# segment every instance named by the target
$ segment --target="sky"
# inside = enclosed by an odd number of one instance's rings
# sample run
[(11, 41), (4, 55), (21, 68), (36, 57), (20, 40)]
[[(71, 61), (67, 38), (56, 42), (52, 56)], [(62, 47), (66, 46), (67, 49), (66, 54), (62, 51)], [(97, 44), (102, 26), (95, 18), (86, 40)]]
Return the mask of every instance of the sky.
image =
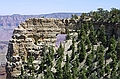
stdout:
[(29, 15), (33, 15), (44, 14), (53, 13), (66, 12), (70, 12), (68, 13), (72, 12), (75, 13), (88, 12), (90, 11), (97, 10), (97, 8), (104, 8), (105, 10), (109, 10), (114, 7), (115, 8), (120, 9), (120, 0), (0, 0), (0, 15), (10, 15), (14, 14)]

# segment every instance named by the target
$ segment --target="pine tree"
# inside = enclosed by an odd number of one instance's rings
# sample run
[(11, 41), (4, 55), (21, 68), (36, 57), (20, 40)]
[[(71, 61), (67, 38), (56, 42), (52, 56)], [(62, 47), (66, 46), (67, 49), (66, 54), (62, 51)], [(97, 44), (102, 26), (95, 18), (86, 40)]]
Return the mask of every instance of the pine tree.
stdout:
[(54, 77), (53, 73), (47, 65), (46, 67), (46, 72), (44, 74), (44, 79), (54, 79)]
[(91, 49), (91, 43), (88, 37), (86, 37), (86, 39), (85, 43), (87, 46), (87, 51), (90, 51)]
[(78, 19), (78, 16), (75, 14), (73, 14), (72, 17), (74, 19)]
[(72, 61), (75, 57), (75, 42), (73, 37), (72, 42), (72, 52), (71, 59)]
[(70, 38), (70, 31), (68, 29), (67, 32), (66, 40), (69, 40)]
[(113, 79), (117, 79), (117, 74), (115, 70), (112, 70), (111, 73), (110, 78)]
[(88, 71), (84, 68), (83, 68), (79, 75), (79, 78), (77, 79), (87, 79), (86, 72)]
[(49, 47), (49, 53), (52, 60), (54, 59), (54, 50), (53, 46), (51, 47)]
[(73, 66), (71, 70), (72, 70), (73, 78), (74, 79), (76, 79), (78, 75), (77, 63), (74, 59), (73, 64)]
[(86, 22), (84, 26), (84, 27), (86, 34), (88, 33), (89, 29), (89, 25), (87, 21)]
[(64, 70), (63, 74), (63, 78), (65, 79), (69, 78), (68, 79), (71, 77), (70, 68), (70, 59), (67, 53), (66, 58), (66, 62), (63, 68), (63, 72)]
[(45, 65), (45, 60), (41, 59), (41, 64), (39, 65), (40, 67), (38, 71), (38, 73), (43, 73), (41, 72), (45, 70), (44, 63)]
[(66, 70), (69, 70), (70, 64), (70, 59), (67, 53), (66, 58)]
[(103, 77), (104, 73), (104, 68), (100, 69), (99, 67), (97, 70), (98, 79), (99, 78)]
[(100, 33), (98, 36), (98, 40), (102, 42), (102, 44), (106, 47), (107, 40), (106, 39), (105, 26), (103, 25), (101, 25), (100, 30), (99, 34)]
[(86, 31), (85, 33), (84, 25), (82, 23), (81, 29), (78, 35), (78, 37), (79, 41), (80, 39), (85, 40), (86, 38)]
[(64, 53), (64, 49), (61, 43), (60, 44), (60, 45), (57, 51), (58, 57), (62, 56), (63, 58)]
[(89, 54), (86, 59), (86, 65), (89, 66), (91, 65), (93, 60), (92, 61), (92, 57), (93, 59), (92, 54)]
[(63, 71), (61, 66), (62, 60), (61, 58), (63, 57), (61, 57), (57, 60), (56, 65), (55, 67), (57, 72), (56, 73), (56, 79), (63, 79)]
[(47, 65), (51, 67), (53, 66), (52, 59), (49, 53), (47, 53)]
[(110, 74), (110, 65), (108, 64), (105, 68), (105, 73)]
[(89, 78), (90, 79), (98, 79), (98, 77), (94, 74), (96, 73), (92, 73)]
[(80, 42), (77, 44), (77, 52), (75, 53), (79, 54), (80, 52), (81, 45)]
[(93, 26), (93, 24), (90, 28), (89, 38), (92, 44), (96, 44), (97, 43), (96, 34)]
[(81, 47), (79, 57), (79, 61), (82, 62), (85, 58), (86, 54), (86, 50), (85, 45), (82, 39), (81, 42)]
[(104, 47), (105, 46), (101, 45), (100, 46), (98, 49), (97, 57), (98, 63), (98, 67), (102, 68), (104, 64)]
[(111, 37), (110, 40), (109, 46), (108, 50), (106, 54), (108, 55), (106, 56), (110, 58), (111, 57), (112, 57), (113, 52), (116, 56), (117, 55), (116, 48), (116, 41), (114, 37)]
[(76, 62), (77, 67), (79, 67), (79, 63), (80, 65), (79, 60), (79, 56), (77, 55), (75, 60)]
[(96, 50), (95, 50), (93, 45), (91, 45), (91, 53), (94, 60), (94, 57)]
[(113, 69), (116, 69), (117, 61), (117, 56), (113, 53), (111, 57), (112, 58), (112, 62), (111, 65)]

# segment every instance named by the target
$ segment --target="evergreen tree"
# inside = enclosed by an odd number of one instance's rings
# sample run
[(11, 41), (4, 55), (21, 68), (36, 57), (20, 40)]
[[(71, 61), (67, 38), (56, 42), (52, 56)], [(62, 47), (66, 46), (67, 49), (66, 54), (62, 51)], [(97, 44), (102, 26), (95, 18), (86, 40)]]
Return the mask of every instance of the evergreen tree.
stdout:
[(52, 61), (54, 58), (54, 50), (53, 46), (51, 47), (49, 47), (49, 53)]
[(96, 34), (93, 26), (93, 24), (90, 28), (89, 38), (92, 44), (96, 44), (97, 43)]
[(70, 59), (67, 53), (66, 58), (66, 62), (63, 68), (63, 72), (64, 70), (63, 74), (63, 78), (66, 79), (70, 77), (71, 77), (70, 68)]
[(48, 66), (46, 66), (47, 68), (46, 67), (46, 72), (44, 74), (44, 79), (54, 79), (54, 75), (53, 74)]
[(86, 72), (88, 71), (83, 67), (82, 71), (80, 72), (79, 77), (78, 79), (87, 79)]
[(105, 68), (105, 74), (106, 72), (109, 76), (110, 72), (110, 65), (108, 64)]
[(91, 65), (93, 60), (92, 61), (92, 57), (93, 59), (92, 54), (89, 54), (86, 59), (86, 65), (89, 66)]
[(44, 63), (45, 65), (45, 60), (42, 59), (41, 62), (40, 66), (39, 64), (40, 67), (38, 71), (38, 75), (40, 73), (43, 73), (41, 72), (45, 70)]
[(100, 69), (99, 67), (97, 70), (98, 79), (99, 78), (103, 77), (104, 73), (104, 68)]
[(86, 34), (88, 33), (89, 29), (89, 25), (87, 21), (86, 22), (84, 26), (84, 27)]
[(72, 61), (75, 57), (75, 42), (73, 37), (72, 42), (72, 52), (71, 59)]
[(85, 43), (87, 46), (87, 51), (90, 51), (91, 49), (91, 43), (88, 37), (86, 37), (86, 39)]
[(117, 79), (117, 74), (115, 70), (112, 70), (111, 72), (110, 79)]
[(107, 40), (106, 39), (105, 26), (103, 25), (101, 25), (99, 35), (98, 36), (98, 40), (102, 42), (102, 44), (106, 47)]
[(71, 70), (72, 70), (73, 78), (74, 79), (76, 79), (78, 75), (78, 73), (77, 64), (75, 60), (73, 63), (73, 66)]
[(60, 44), (60, 45), (57, 51), (58, 57), (62, 56), (63, 58), (64, 53), (64, 49), (61, 43)]
[(49, 53), (47, 53), (47, 65), (51, 67), (53, 66), (52, 59)]
[(116, 56), (117, 55), (116, 50), (116, 41), (114, 37), (111, 37), (110, 40), (109, 47), (107, 53), (106, 53), (109, 58), (112, 57), (113, 52)]
[(89, 78), (90, 79), (98, 79), (98, 77), (94, 74), (96, 73), (92, 73)]
[(101, 45), (100, 46), (98, 49), (97, 57), (98, 63), (98, 67), (102, 68), (104, 64), (104, 47), (105, 46)]
[(81, 29), (78, 35), (78, 39), (81, 40), (79, 39), (85, 40), (86, 36), (86, 31), (85, 33), (84, 25), (82, 23)]
[(77, 54), (75, 61), (78, 68), (79, 66), (80, 63), (79, 62), (79, 56)]
[(93, 44), (91, 47), (91, 50), (92, 48), (91, 53), (94, 61), (94, 57), (96, 50), (95, 51)]
[(61, 58), (63, 57), (61, 57), (57, 60), (56, 65), (55, 67), (57, 72), (56, 73), (56, 79), (63, 79), (63, 71), (61, 66), (62, 60)]
[(81, 42), (81, 47), (79, 57), (79, 61), (82, 62), (85, 58), (86, 54), (86, 50), (85, 45), (82, 39)]
[(78, 16), (75, 14), (73, 14), (72, 17), (74, 19), (78, 19)]
[(117, 61), (117, 57), (113, 52), (111, 59), (112, 57), (112, 61), (111, 66), (113, 69), (116, 69)]
[(79, 54), (80, 52), (81, 44), (80, 41), (77, 45), (77, 52), (75, 53)]
[(66, 40), (69, 40), (70, 38), (70, 31), (68, 29), (67, 32)]

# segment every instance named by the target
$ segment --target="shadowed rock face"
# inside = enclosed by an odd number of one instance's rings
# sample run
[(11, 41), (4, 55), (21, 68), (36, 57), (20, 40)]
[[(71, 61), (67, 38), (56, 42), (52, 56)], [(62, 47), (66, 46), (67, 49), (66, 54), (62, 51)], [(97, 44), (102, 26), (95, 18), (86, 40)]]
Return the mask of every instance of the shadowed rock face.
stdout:
[(65, 33), (65, 26), (60, 19), (56, 19), (50, 18), (49, 19), (41, 18), (37, 19), (33, 18), (34, 19), (29, 19), (19, 25), (17, 29), (16, 27), (13, 32), (12, 39), (10, 39), (8, 48), (8, 52), (6, 57), (7, 59), (7, 77), (10, 79), (12, 77), (16, 77), (20, 75), (21, 73), (21, 66), (23, 66), (22, 62), (27, 62), (27, 57), (30, 55), (32, 55), (36, 58), (34, 59), (39, 59), (40, 55), (40, 53), (44, 50), (42, 50), (44, 46), (45, 43), (48, 46), (55, 46), (56, 40), (57, 40), (56, 37), (58, 34)]

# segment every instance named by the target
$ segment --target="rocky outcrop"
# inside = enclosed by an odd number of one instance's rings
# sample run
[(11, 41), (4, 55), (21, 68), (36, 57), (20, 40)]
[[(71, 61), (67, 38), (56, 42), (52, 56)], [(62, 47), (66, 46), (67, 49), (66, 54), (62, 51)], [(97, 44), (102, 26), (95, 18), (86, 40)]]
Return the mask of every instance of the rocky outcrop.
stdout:
[[(29, 61), (27, 60), (30, 55), (31, 55), (36, 59), (33, 62), (38, 64), (39, 62), (38, 60), (40, 57), (41, 52), (43, 52), (43, 49), (44, 45), (51, 46), (55, 46), (56, 40), (56, 38), (57, 34), (64, 33), (65, 33), (65, 26), (60, 19), (56, 19), (50, 18), (47, 19), (43, 18), (37, 18), (39, 19), (32, 18), (34, 19), (29, 19), (19, 25), (17, 29), (16, 27), (13, 32), (12, 39), (10, 39), (9, 44), (7, 56), (6, 55), (7, 61), (7, 66), (6, 64), (7, 72), (6, 70), (7, 74), (7, 78), (10, 78), (8, 79), (19, 76), (21, 73), (21, 67), (25, 65), (25, 64), (22, 63), (26, 63)], [(24, 70), (26, 70), (25, 68)]]
[[(14, 78), (18, 77), (21, 73), (22, 68), (24, 68), (23, 70), (27, 72), (30, 72), (27, 69), (27, 67), (25, 67), (29, 60), (28, 60), (30, 57), (31, 55), (34, 59), (33, 64), (34, 64), (36, 68), (35, 70), (37, 71), (39, 68), (39, 64), (42, 62), (38, 60), (41, 58), (41, 53), (43, 53), (46, 49), (43, 47), (48, 46), (48, 47), (53, 46), (55, 49), (55, 44), (57, 39), (56, 38), (57, 34), (66, 33), (67, 29), (71, 32), (77, 31), (76, 30), (81, 28), (82, 23), (86, 21), (90, 22), (91, 18), (90, 20), (88, 17), (82, 20), (80, 20), (80, 16), (78, 19), (63, 19), (45, 18), (35, 18), (29, 19), (24, 22), (21, 23), (18, 27), (19, 28), (15, 28), (13, 32), (12, 39), (10, 39), (8, 48), (8, 52), (6, 57), (7, 59), (7, 63), (6, 67), (7, 71), (7, 79)], [(119, 29), (118, 25), (112, 30), (118, 35), (120, 35)], [(97, 23), (94, 23), (94, 24), (96, 31), (100, 27), (102, 23), (101, 24)], [(111, 29), (108, 31), (106, 31), (110, 34), (112, 33), (111, 30), (113, 27), (114, 26), (110, 27), (110, 24), (108, 27), (106, 26), (105, 27)], [(107, 24), (103, 24), (105, 25)]]

